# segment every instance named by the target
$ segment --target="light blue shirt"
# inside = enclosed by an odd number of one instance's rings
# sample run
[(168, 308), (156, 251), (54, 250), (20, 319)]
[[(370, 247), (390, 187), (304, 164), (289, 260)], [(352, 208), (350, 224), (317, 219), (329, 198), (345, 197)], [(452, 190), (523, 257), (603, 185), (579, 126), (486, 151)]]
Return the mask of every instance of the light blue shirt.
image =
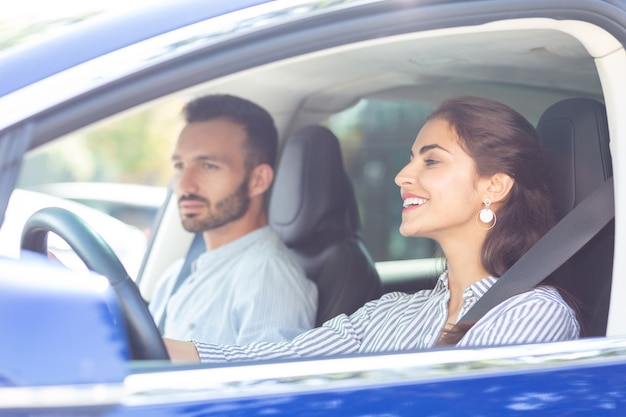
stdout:
[(315, 284), (306, 277), (303, 270), (276, 234), (268, 225), (227, 244), (204, 253), (192, 264), (192, 272), (172, 295), (183, 260), (176, 262), (166, 271), (158, 282), (149, 308), (156, 322), (160, 322), (165, 313), (163, 336), (183, 340), (198, 339), (220, 344), (245, 344), (253, 342), (276, 342), (289, 340), (314, 326), (317, 309), (317, 289)]
[[(272, 344), (264, 343), (255, 343), (244, 346), (220, 346), (201, 339), (193, 340), (202, 362), (218, 362), (294, 358), (363, 353), (415, 350), (432, 348), (439, 338), (446, 321), (448, 311), (447, 306), (450, 295), (447, 276), (444, 271), (433, 290), (424, 290), (411, 294), (397, 292), (385, 294), (379, 299), (370, 301), (350, 316), (341, 314), (327, 321), (320, 327), (308, 331), (290, 341)], [(509, 298), (488, 312), (466, 333), (456, 346), (487, 346), (568, 340), (578, 338), (581, 331), (575, 313), (554, 287), (540, 286), (531, 290)], [(469, 310), (497, 280), (492, 277), (486, 277), (467, 288), (463, 295), (464, 302), (459, 318)]]

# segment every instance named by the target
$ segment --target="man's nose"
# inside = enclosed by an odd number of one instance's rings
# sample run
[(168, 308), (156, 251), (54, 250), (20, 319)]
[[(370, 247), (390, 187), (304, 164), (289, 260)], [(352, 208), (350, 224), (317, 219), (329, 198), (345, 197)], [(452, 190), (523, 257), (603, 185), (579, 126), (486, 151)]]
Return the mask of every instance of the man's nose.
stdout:
[(194, 175), (192, 171), (188, 169), (184, 169), (180, 172), (174, 188), (178, 188), (179, 194), (191, 194), (196, 193), (198, 189), (196, 180)]

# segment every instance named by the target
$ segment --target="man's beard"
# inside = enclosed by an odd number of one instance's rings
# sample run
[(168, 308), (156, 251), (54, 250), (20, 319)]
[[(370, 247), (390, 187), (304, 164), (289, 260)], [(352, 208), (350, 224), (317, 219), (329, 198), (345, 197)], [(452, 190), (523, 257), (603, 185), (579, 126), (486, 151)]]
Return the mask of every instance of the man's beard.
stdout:
[(250, 198), (248, 195), (248, 190), (249, 176), (247, 176), (233, 193), (216, 203), (213, 211), (211, 202), (205, 198), (195, 195), (187, 195), (183, 196), (179, 199), (179, 203), (186, 200), (205, 202), (208, 214), (204, 217), (196, 215), (182, 217), (183, 228), (189, 232), (196, 233), (215, 229), (242, 218), (247, 211), (250, 205)]

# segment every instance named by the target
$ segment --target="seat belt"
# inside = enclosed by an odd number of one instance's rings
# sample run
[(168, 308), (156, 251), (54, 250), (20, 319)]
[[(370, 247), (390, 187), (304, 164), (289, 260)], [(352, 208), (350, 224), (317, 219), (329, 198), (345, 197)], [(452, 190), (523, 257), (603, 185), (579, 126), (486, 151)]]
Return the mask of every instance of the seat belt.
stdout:
[(458, 322), (456, 326), (474, 323), (484, 316), (489, 310), (508, 298), (532, 289), (562, 265), (587, 243), (606, 225), (614, 218), (614, 205), (613, 178), (611, 177), (590, 194), (566, 215), (497, 280), (493, 286), (475, 303)]

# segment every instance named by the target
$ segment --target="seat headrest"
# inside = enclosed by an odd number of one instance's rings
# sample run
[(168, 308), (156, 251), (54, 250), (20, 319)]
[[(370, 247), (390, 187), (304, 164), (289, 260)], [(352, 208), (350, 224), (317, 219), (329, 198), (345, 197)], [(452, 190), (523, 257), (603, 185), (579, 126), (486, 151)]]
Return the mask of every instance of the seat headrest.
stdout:
[(360, 226), (356, 203), (351, 183), (345, 171), (338, 139), (328, 128), (314, 125), (302, 128), (287, 140), (277, 170), (269, 205), (269, 222), (288, 247), (292, 247), (314, 240), (320, 244), (354, 235)]
[(612, 165), (610, 156), (605, 105), (598, 101), (590, 98), (573, 98), (563, 100), (552, 105), (543, 114), (538, 123), (537, 128), (544, 150), (547, 167), (549, 184), (556, 200), (556, 208), (560, 218), (565, 215), (601, 183), (612, 176)]

